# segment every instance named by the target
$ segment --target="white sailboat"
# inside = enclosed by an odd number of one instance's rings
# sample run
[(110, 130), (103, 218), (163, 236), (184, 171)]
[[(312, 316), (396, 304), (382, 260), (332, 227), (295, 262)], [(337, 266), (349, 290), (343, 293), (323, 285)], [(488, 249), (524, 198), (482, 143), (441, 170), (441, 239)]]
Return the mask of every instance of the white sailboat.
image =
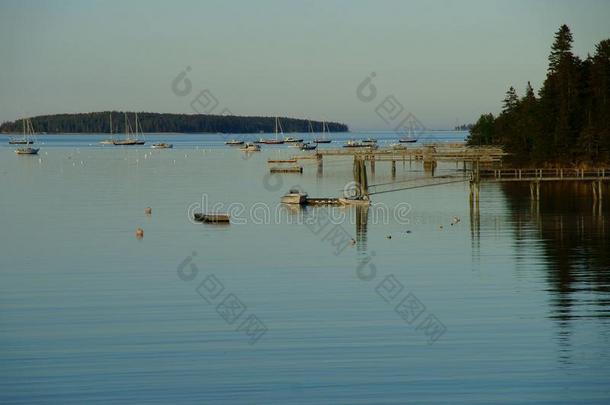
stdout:
[[(34, 142), (30, 138), (34, 133), (33, 127), (30, 119), (24, 119), (22, 120), (23, 124), (23, 139), (26, 144), (30, 144)], [(34, 155), (38, 154), (39, 148), (27, 147), (22, 147), (15, 150), (16, 154), (21, 155)]]

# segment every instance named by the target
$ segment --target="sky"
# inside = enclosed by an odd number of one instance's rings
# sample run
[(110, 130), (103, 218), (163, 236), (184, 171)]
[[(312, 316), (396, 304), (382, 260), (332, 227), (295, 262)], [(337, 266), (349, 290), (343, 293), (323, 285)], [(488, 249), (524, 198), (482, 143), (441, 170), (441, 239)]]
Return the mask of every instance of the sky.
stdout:
[[(442, 1), (359, 1), (355, 0), (285, 1), (105, 0), (54, 1), (0, 0), (0, 122), (42, 114), (119, 110), (183, 113), (204, 112), (243, 115), (284, 116), (339, 121), (348, 124), (352, 130), (391, 130), (402, 117), (412, 113), (428, 129), (444, 129), (475, 121), (481, 113), (498, 112), (507, 88), (512, 85), (522, 94), (528, 79), (537, 91), (544, 80), (552, 37), (561, 24), (567, 24), (574, 34), (574, 52), (583, 57), (594, 52), (596, 43), (610, 37), (610, 0), (560, 1), (531, 0), (495, 1), (486, 0)], [(371, 86), (358, 87), (372, 73)], [(388, 119), (389, 106), (394, 108)]]

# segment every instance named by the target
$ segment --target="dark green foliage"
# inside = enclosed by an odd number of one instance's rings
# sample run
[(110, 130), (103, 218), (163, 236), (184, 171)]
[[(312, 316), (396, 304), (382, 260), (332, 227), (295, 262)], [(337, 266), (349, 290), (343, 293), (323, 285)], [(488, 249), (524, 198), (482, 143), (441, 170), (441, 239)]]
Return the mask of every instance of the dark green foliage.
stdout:
[[(142, 131), (150, 133), (166, 132), (181, 133), (270, 133), (274, 131), (275, 125), (275, 117), (267, 117), (227, 116), (214, 115), (151, 113), (138, 113), (138, 120)], [(110, 117), (112, 113), (113, 133), (125, 133), (125, 113), (116, 111), (88, 113), (39, 116), (31, 118), (34, 128), (37, 132), (56, 133), (110, 133)], [(309, 132), (308, 120), (289, 118), (281, 118), (281, 124), (284, 132)], [(11, 122), (6, 122), (0, 125), (0, 132), (11, 133), (21, 131), (21, 119)], [(344, 132), (348, 130), (347, 125), (331, 122), (327, 122), (330, 132)], [(322, 133), (322, 122), (311, 121), (314, 131)], [(128, 112), (129, 125), (133, 128), (135, 124), (134, 113)]]
[(547, 75), (537, 99), (529, 82), (524, 97), (519, 98), (514, 88), (510, 87), (503, 101), (502, 113), (494, 119), (490, 114), (483, 115), (472, 129), (468, 142), (473, 145), (488, 144), (503, 145), (511, 160), (523, 163), (597, 163), (610, 161), (610, 40), (601, 41), (596, 47), (596, 54), (583, 61), (572, 53), (572, 35), (568, 27), (563, 25), (555, 35), (555, 40), (551, 48)]

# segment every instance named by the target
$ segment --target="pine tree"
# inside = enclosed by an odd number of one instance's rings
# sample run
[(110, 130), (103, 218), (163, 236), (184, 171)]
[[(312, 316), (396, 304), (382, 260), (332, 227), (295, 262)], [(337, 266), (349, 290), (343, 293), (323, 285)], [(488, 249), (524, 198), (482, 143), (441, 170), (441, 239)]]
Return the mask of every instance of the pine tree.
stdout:
[(559, 65), (563, 59), (572, 57), (573, 56), (571, 51), (573, 39), (572, 34), (568, 26), (564, 24), (560, 28), (555, 35), (555, 40), (551, 48), (551, 53), (549, 56), (549, 65), (548, 69), (549, 73), (557, 72)]
[(503, 108), (502, 110), (503, 114), (509, 113), (513, 111), (517, 108), (519, 101), (519, 99), (515, 89), (511, 86), (507, 92), (505, 97), (503, 101)]

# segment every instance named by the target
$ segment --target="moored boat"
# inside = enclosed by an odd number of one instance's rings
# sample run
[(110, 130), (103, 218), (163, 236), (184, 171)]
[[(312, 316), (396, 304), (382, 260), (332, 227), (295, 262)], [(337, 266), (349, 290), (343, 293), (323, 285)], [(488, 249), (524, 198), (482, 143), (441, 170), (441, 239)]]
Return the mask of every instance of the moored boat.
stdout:
[(15, 150), (16, 154), (21, 155), (37, 155), (39, 150), (39, 148), (25, 147), (21, 148), (19, 148)]
[(260, 151), (261, 149), (259, 145), (252, 143), (247, 143), (241, 147), (240, 150), (247, 152), (249, 152)]
[[(25, 117), (22, 121), (23, 129), (23, 136), (19, 139), (17, 144), (23, 144), (27, 145), (32, 144), (35, 142), (30, 138), (34, 133), (33, 126), (30, 119), (25, 119)], [(39, 148), (27, 147), (16, 148), (15, 153), (19, 155), (34, 155), (38, 154)]]
[(226, 145), (235, 146), (243, 145), (244, 143), (244, 141), (242, 140), (233, 139), (225, 142)]
[(317, 148), (317, 144), (303, 143), (300, 148), (300, 150), (305, 151), (314, 150)]
[(34, 142), (34, 141), (30, 139), (26, 139), (10, 138), (9, 142), (7, 143), (12, 144), (20, 144), (18, 145), (27, 144), (33, 144)]
[[(283, 130), (281, 126), (281, 122), (277, 116), (275, 119), (275, 138), (273, 139), (260, 139), (258, 143), (269, 144), (273, 145), (274, 144), (282, 144), (285, 142), (283, 136)], [(280, 138), (279, 136), (281, 133), (282, 137)]]
[(353, 140), (349, 140), (342, 146), (345, 148), (356, 148), (367, 147), (368, 145), (362, 143), (361, 141), (355, 140), (351, 139)]
[(414, 143), (418, 141), (418, 139), (410, 136), (406, 136), (408, 137), (403, 137), (399, 139), (399, 142), (402, 143)]
[[(324, 121), (323, 120), (322, 127), (322, 138), (320, 138), (314, 139), (314, 143), (319, 144), (323, 144), (332, 143), (331, 139), (327, 138), (326, 135), (329, 131), (328, 128), (328, 124)], [(312, 129), (311, 126), (311, 122), (310, 125), (310, 129)]]
[(285, 137), (284, 140), (285, 143), (298, 143), (303, 142), (303, 139), (301, 138), (289, 137)]
[(166, 149), (173, 148), (173, 144), (167, 143), (156, 143), (152, 145), (151, 148), (156, 149)]

